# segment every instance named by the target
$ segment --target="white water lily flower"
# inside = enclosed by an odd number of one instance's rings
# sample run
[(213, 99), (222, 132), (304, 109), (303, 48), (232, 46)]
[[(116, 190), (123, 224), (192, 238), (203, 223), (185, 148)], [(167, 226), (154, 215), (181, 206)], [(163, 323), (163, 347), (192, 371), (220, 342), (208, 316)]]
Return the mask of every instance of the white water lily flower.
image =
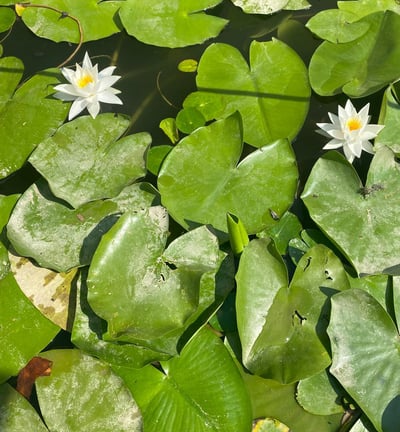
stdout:
[(359, 158), (363, 150), (369, 153), (373, 153), (373, 147), (370, 140), (376, 137), (383, 128), (383, 125), (369, 124), (370, 118), (368, 114), (369, 108), (369, 103), (362, 108), (358, 113), (349, 99), (344, 107), (338, 106), (338, 116), (332, 113), (328, 113), (330, 119), (333, 123), (317, 123), (317, 126), (322, 129), (316, 131), (327, 137), (332, 138), (322, 149), (336, 149), (342, 147), (345, 155), (349, 162), (352, 163), (355, 157)]
[(100, 110), (100, 102), (115, 104), (122, 104), (122, 101), (115, 95), (121, 92), (111, 86), (121, 77), (112, 75), (116, 66), (110, 66), (99, 72), (97, 64), (93, 66), (87, 52), (86, 51), (82, 66), (76, 64), (76, 71), (66, 68), (62, 68), (61, 71), (70, 84), (61, 84), (54, 87), (57, 92), (53, 97), (66, 101), (74, 101), (71, 106), (68, 118), (70, 121), (86, 108), (91, 116), (95, 118), (98, 114)]

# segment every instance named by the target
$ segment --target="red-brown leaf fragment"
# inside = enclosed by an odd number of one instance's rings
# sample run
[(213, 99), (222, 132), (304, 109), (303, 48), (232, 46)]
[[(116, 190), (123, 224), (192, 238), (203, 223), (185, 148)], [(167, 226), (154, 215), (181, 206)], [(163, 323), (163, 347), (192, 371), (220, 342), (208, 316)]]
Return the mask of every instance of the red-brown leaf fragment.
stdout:
[(28, 400), (31, 394), (33, 385), (36, 379), (41, 376), (49, 376), (51, 372), (52, 361), (41, 357), (33, 357), (23, 369), (18, 374), (16, 390)]

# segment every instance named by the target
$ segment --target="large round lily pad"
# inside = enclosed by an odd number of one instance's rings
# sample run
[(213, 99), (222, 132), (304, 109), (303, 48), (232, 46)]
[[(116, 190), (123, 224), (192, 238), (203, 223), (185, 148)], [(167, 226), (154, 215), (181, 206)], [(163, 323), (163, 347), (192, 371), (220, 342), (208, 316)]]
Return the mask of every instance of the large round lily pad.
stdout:
[(400, 186), (400, 177), (399, 166), (392, 151), (386, 147), (378, 149), (371, 164), (365, 186), (363, 186), (355, 170), (342, 155), (336, 152), (329, 152), (319, 159), (313, 168), (305, 187), (302, 197), (309, 211), (312, 218), (319, 226), (342, 251), (353, 265), (359, 274), (372, 274), (377, 273), (400, 274), (400, 229), (398, 223), (400, 215), (400, 203), (398, 197), (398, 193)]

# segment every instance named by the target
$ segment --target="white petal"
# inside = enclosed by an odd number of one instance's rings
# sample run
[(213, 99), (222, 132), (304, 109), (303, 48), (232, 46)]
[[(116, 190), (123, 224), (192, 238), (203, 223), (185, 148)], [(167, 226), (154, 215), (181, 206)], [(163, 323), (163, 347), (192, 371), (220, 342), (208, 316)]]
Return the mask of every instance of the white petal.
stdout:
[(330, 113), (328, 113), (328, 115), (332, 123), (338, 127), (340, 127), (340, 121), (338, 116), (334, 114)]
[(362, 145), (363, 150), (371, 154), (374, 154), (374, 149), (372, 144), (368, 141), (364, 141), (363, 140)]
[(87, 101), (86, 99), (78, 98), (79, 99), (75, 100), (71, 106), (69, 113), (68, 119), (70, 120), (74, 118), (75, 117), (87, 107)]
[(70, 82), (72, 82), (72, 80), (74, 80), (75, 75), (75, 71), (72, 70), (67, 68), (62, 68), (61, 71), (65, 78)]
[(100, 110), (100, 105), (98, 101), (97, 100), (93, 102), (89, 104), (88, 104), (87, 108), (89, 112), (93, 119), (95, 119), (98, 114)]
[(332, 136), (325, 131), (320, 129), (319, 130), (315, 130), (315, 132), (328, 138), (332, 138), (330, 137)]
[(99, 72), (99, 77), (102, 78), (107, 76), (111, 76), (116, 68), (116, 66), (110, 66), (106, 68)]
[(112, 104), (118, 104), (122, 105), (123, 103), (120, 98), (116, 96), (116, 95), (109, 91), (105, 91), (98, 94), (98, 100), (101, 102)]
[(69, 84), (62, 84), (55, 86), (54, 89), (61, 93), (65, 93), (67, 95), (77, 96), (76, 97), (82, 96), (81, 92), (76, 89), (73, 85)]
[(344, 148), (343, 148), (345, 156), (350, 163), (352, 163), (354, 159), (354, 156), (350, 149), (349, 150), (348, 146), (344, 146)]
[(362, 150), (362, 143), (360, 140), (356, 140), (349, 143), (347, 143), (347, 146), (352, 153), (358, 158), (361, 156)]
[(327, 143), (327, 144), (322, 148), (328, 150), (332, 149), (336, 149), (342, 147), (344, 143), (343, 142), (342, 140), (333, 139)]
[(368, 102), (359, 112), (358, 114), (363, 124), (364, 124), (368, 123), (369, 119), (369, 114), (368, 116), (369, 108), (370, 104)]
[(345, 109), (344, 109), (348, 117), (352, 117), (356, 115), (357, 113), (357, 112), (350, 99), (348, 99), (345, 106)]
[[(367, 125), (364, 129), (363, 133), (369, 133), (374, 135), (374, 137), (377, 136), (380, 131), (384, 128), (384, 125), (378, 125), (370, 124), (372, 125)], [(373, 137), (371, 137), (367, 139), (372, 139)]]
[(99, 83), (98, 90), (101, 91), (102, 91), (112, 86), (115, 82), (119, 80), (120, 77), (118, 76), (110, 76), (99, 79)]
[(84, 68), (82, 69), (89, 69), (89, 70), (93, 67), (89, 56), (88, 52), (86, 51), (83, 61), (82, 67)]
[(72, 101), (76, 99), (78, 97), (74, 95), (70, 95), (65, 93), (59, 92), (57, 92), (53, 94), (53, 98), (54, 97), (63, 101)]

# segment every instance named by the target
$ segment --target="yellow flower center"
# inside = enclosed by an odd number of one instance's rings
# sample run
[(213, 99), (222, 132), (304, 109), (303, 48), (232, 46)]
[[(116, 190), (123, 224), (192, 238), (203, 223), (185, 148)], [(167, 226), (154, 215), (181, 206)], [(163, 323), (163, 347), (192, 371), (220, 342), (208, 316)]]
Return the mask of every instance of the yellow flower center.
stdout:
[(77, 81), (77, 85), (81, 88), (87, 87), (86, 86), (94, 81), (91, 75), (87, 74), (85, 75), (84, 75), (79, 79)]
[(351, 119), (347, 120), (346, 125), (349, 131), (352, 131), (360, 129), (362, 125), (361, 121), (357, 118), (349, 118)]

